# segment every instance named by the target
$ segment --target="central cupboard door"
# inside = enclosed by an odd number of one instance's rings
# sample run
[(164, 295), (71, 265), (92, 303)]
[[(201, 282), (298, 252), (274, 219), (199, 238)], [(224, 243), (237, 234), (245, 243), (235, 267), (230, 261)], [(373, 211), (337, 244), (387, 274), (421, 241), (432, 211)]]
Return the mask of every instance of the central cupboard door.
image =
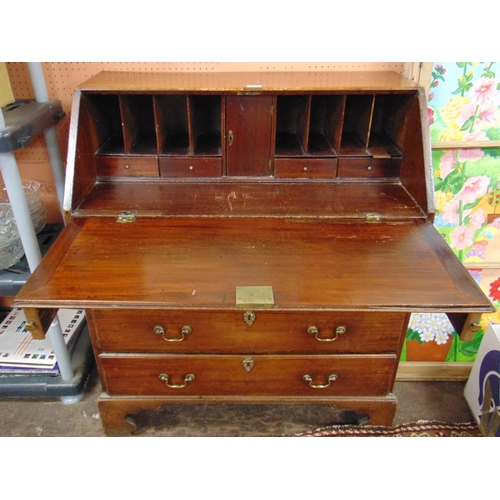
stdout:
[(272, 161), (274, 145), (273, 140), (273, 119), (275, 98), (271, 96), (227, 96), (226, 105), (226, 124), (227, 176), (271, 176), (273, 172)]

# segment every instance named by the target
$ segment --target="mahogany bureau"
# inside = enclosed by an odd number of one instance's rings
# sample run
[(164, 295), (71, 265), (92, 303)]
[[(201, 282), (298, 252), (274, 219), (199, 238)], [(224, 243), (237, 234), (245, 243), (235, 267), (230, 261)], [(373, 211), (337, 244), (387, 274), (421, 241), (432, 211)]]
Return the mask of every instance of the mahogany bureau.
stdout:
[(410, 312), (447, 312), (457, 325), (465, 324), (467, 314), (492, 311), (490, 303), (432, 225), (433, 187), (424, 90), (395, 73), (218, 73), (196, 74), (101, 73), (76, 89), (72, 106), (65, 196), (66, 228), (17, 297), (16, 306), (24, 308), (36, 336), (42, 336), (58, 308), (85, 308), (103, 391), (98, 401), (103, 425), (109, 435), (128, 434), (135, 429), (132, 416), (142, 410), (177, 403), (232, 403), (325, 404), (367, 416), (373, 424), (391, 425), (398, 401), (392, 391)]

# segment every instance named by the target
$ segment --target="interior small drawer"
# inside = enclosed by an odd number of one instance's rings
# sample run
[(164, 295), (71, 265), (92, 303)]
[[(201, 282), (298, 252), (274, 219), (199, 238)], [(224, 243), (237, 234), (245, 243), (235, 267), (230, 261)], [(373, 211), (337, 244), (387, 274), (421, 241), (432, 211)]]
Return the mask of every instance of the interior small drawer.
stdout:
[(160, 174), (163, 177), (216, 177), (222, 175), (222, 158), (220, 157), (211, 158), (189, 157), (182, 158), (165, 156), (159, 158)]
[(99, 351), (116, 352), (221, 353), (362, 353), (366, 352), (379, 353), (397, 352), (401, 344), (401, 337), (405, 330), (407, 314), (395, 312), (370, 312), (340, 311), (336, 312), (294, 311), (289, 312), (275, 311), (190, 311), (168, 310), (129, 310), (95, 309), (88, 314), (89, 322)]
[(274, 176), (278, 178), (332, 178), (337, 176), (337, 158), (323, 159), (302, 158), (298, 159), (290, 159), (276, 158), (274, 162)]
[(106, 392), (110, 395), (143, 395), (148, 396), (169, 395), (188, 396), (199, 395), (236, 396), (240, 395), (283, 396), (378, 396), (388, 394), (392, 388), (397, 360), (395, 355), (284, 356), (214, 355), (210, 356), (168, 355), (121, 355), (107, 354), (98, 356)]
[(153, 156), (95, 156), (97, 176), (124, 177), (159, 177), (158, 161), (157, 157)]
[(383, 158), (361, 157), (357, 157), (355, 158), (339, 158), (338, 169), (338, 177), (398, 177), (402, 160), (399, 158)]

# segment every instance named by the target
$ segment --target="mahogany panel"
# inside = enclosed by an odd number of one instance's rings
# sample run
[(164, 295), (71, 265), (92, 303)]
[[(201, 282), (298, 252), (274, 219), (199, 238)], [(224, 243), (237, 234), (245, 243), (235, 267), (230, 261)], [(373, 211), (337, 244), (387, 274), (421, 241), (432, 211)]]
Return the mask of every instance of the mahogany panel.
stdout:
[[(430, 223), (414, 222), (360, 223), (325, 219), (237, 218), (138, 218), (134, 224), (119, 224), (112, 218), (86, 218), (60, 263), (53, 266), (39, 266), (17, 297), (18, 306), (52, 306), (63, 303), (67, 307), (200, 308), (235, 309), (235, 290), (237, 286), (273, 286), (276, 309), (383, 310), (470, 312), (489, 310), (493, 307)], [(58, 253), (59, 239), (51, 248)], [(46, 284), (41, 288), (32, 284), (40, 282)]]
[(210, 158), (192, 157), (160, 157), (159, 160), (160, 176), (165, 177), (174, 178), (178, 177), (182, 178), (199, 177), (220, 177), (222, 174), (222, 158)]
[(401, 159), (395, 159), (391, 158), (385, 159), (375, 159), (371, 157), (347, 158), (340, 157), (338, 164), (338, 177), (363, 177), (367, 178), (376, 177), (398, 177), (401, 164)]
[[(392, 386), (397, 360), (396, 355), (381, 355), (269, 356), (257, 355), (250, 358), (253, 362), (249, 369), (249, 357), (242, 355), (213, 355), (209, 356), (169, 355), (127, 355), (101, 354), (99, 358), (106, 384), (108, 395), (128, 395), (145, 396), (172, 395), (187, 396), (191, 395), (234, 396), (243, 394), (247, 396), (316, 396), (318, 392), (326, 396), (383, 396), (388, 394)], [(170, 387), (158, 377), (162, 374), (168, 374), (168, 384), (185, 387)], [(187, 374), (195, 375), (193, 381), (184, 381)], [(336, 379), (328, 384), (329, 375), (335, 375)], [(324, 388), (313, 388), (310, 384), (320, 386), (329, 384)], [(310, 382), (303, 379), (303, 375), (310, 375)]]
[(268, 176), (272, 175), (273, 124), (272, 117), (275, 99), (273, 96), (227, 96), (226, 101), (226, 124), (227, 176)]
[(428, 134), (427, 111), (427, 102), (424, 89), (420, 88), (416, 97), (412, 101), (407, 114), (405, 126), (405, 131), (403, 149), (405, 153), (402, 164), (400, 178), (405, 187), (411, 195), (426, 212), (432, 216), (435, 210), (434, 203), (433, 178), (433, 174), (430, 143)]
[(395, 72), (346, 72), (320, 71), (308, 72), (304, 71), (254, 72), (202, 72), (198, 73), (166, 72), (119, 72), (107, 71), (100, 73), (78, 86), (79, 89), (92, 90), (107, 92), (158, 92), (168, 90), (172, 92), (202, 92), (206, 93), (217, 92), (245, 92), (249, 93), (262, 92), (278, 92), (331, 91), (337, 89), (354, 92), (373, 91), (392, 93), (396, 89), (400, 91), (417, 88), (415, 81), (410, 80)]
[[(393, 352), (398, 343), (407, 319), (406, 313), (367, 312), (348, 312), (326, 313), (321, 311), (287, 312), (255, 310), (255, 322), (249, 327), (244, 320), (244, 311), (172, 310), (134, 310), (96, 309), (86, 313), (91, 315), (95, 340), (101, 351), (128, 352), (201, 353), (235, 353), (239, 352), (258, 353), (384, 353)], [(308, 327), (317, 327), (318, 334), (308, 333)], [(187, 325), (190, 329), (190, 333), (183, 335), (182, 330)], [(154, 331), (159, 326), (165, 331), (164, 335)], [(346, 332), (337, 333), (339, 327), (344, 328)]]
[(97, 173), (98, 176), (123, 177), (137, 177), (141, 176), (152, 177), (159, 177), (158, 162), (158, 158), (154, 156), (96, 156), (95, 160)]
[(313, 159), (309, 158), (295, 159), (287, 159), (277, 158), (274, 162), (274, 176), (277, 178), (335, 178), (337, 174), (337, 159)]
[(122, 122), (125, 151), (128, 154), (156, 154), (158, 150), (156, 139), (156, 131), (153, 104), (153, 97), (150, 95), (122, 95), (120, 98), (120, 107)]
[(97, 183), (75, 212), (75, 216), (105, 215), (114, 216), (121, 211), (137, 211), (141, 215), (195, 216), (268, 217), (294, 217), (349, 218), (364, 219), (367, 214), (378, 214), (382, 219), (423, 218), (423, 213), (399, 182), (380, 182), (370, 181), (317, 183), (304, 181), (288, 181), (277, 179), (255, 183), (244, 181), (240, 178), (237, 183), (224, 178), (217, 182), (206, 183), (193, 181), (189, 183), (171, 182), (122, 182), (118, 183), (102, 182)]

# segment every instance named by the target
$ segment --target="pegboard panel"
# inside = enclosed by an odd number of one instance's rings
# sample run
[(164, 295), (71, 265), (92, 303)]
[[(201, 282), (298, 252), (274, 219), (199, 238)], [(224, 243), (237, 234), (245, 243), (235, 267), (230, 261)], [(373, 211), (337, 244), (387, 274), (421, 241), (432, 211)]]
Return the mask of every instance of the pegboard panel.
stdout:
[[(381, 63), (365, 62), (348, 63), (322, 62), (313, 63), (287, 62), (249, 62), (243, 63), (225, 62), (108, 62), (42, 62), (49, 97), (60, 101), (66, 116), (56, 127), (61, 154), (64, 164), (66, 163), (71, 105), (74, 88), (102, 71), (170, 72), (210, 72), (233, 71), (377, 71), (395, 71), (403, 75), (406, 63), (400, 62)], [(43, 134), (32, 140), (27, 148), (16, 150), (15, 155), (23, 178), (33, 178), (41, 182), (50, 211), (48, 219), (54, 222), (60, 217), (55, 196), (55, 188), (51, 182), (51, 169)], [(26, 62), (8, 62), (7, 67), (15, 99), (33, 99), (34, 95)]]

